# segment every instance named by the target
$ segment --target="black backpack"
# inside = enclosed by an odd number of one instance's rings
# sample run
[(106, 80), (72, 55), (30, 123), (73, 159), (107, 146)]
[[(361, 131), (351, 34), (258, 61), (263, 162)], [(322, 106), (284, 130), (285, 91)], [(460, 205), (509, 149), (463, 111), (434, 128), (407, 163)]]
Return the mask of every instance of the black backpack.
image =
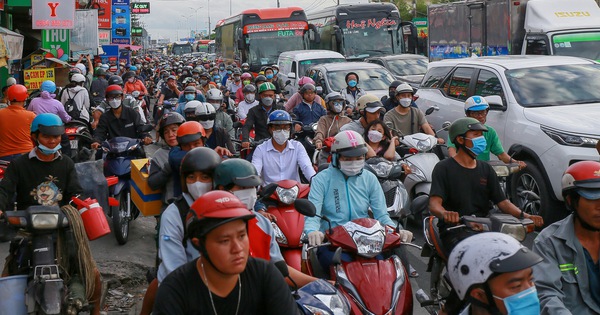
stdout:
[(70, 116), (74, 119), (79, 118), (81, 112), (78, 107), (76, 102), (74, 99), (81, 90), (77, 91), (73, 97), (71, 97), (71, 96), (68, 90), (66, 91), (68, 98), (64, 105), (65, 109), (65, 110), (69, 116)]

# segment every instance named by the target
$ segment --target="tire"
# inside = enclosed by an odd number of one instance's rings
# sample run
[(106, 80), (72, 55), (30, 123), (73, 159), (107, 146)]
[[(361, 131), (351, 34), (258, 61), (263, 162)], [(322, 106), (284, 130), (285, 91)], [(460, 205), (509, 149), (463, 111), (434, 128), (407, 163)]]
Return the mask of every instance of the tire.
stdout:
[(127, 243), (128, 239), (129, 229), (129, 225), (130, 219), (126, 217), (127, 211), (127, 191), (123, 190), (115, 197), (119, 202), (119, 207), (113, 207), (112, 216), (113, 230), (116, 238), (119, 245), (123, 245)]
[[(532, 160), (526, 160), (527, 167), (518, 173), (513, 174), (511, 181), (511, 195), (515, 205), (527, 213), (533, 215), (539, 215), (543, 217), (546, 226), (561, 219), (566, 214), (561, 203), (553, 198), (553, 192), (545, 181), (543, 176), (537, 165)], [(525, 200), (527, 199), (519, 194), (525, 190), (529, 190), (540, 196), (540, 200)]]

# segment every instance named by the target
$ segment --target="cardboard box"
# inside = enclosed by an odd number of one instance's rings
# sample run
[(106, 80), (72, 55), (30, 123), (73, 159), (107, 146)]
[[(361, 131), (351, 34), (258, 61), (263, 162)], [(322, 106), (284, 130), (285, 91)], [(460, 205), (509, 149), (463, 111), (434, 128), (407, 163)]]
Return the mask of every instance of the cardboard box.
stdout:
[(159, 190), (153, 190), (147, 185), (148, 177), (147, 166), (148, 158), (144, 159), (131, 160), (131, 178), (130, 182), (131, 188), (131, 199), (136, 206), (144, 216), (151, 216), (160, 215), (162, 204), (162, 192)]

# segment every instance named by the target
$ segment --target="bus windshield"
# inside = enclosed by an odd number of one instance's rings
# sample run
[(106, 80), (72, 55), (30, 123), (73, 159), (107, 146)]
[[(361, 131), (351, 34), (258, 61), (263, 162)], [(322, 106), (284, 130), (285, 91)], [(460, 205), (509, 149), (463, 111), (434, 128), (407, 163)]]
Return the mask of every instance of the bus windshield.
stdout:
[(575, 33), (554, 35), (552, 39), (554, 50), (554, 54), (557, 55), (581, 57), (590, 59), (600, 61), (600, 43), (600, 32), (587, 32), (583, 33)]
[[(365, 23), (363, 19), (359, 25), (355, 20), (341, 21), (339, 22), (343, 35), (343, 44), (345, 55), (347, 59), (362, 59), (373, 56), (394, 54), (401, 52), (398, 46), (398, 34), (397, 30), (398, 22), (394, 20), (383, 19), (378, 22), (387, 21), (388, 26), (382, 26), (379, 24), (371, 24), (370, 20)], [(379, 19), (372, 19), (371, 20), (376, 21)]]
[(192, 53), (192, 49), (191, 45), (173, 45), (172, 50), (172, 54), (176, 55), (180, 55)]
[(247, 62), (253, 65), (260, 65), (260, 66), (276, 64), (281, 52), (304, 49), (304, 30), (290, 30), (288, 31), (277, 31), (254, 33), (249, 34), (246, 40), (249, 50), (249, 54)]

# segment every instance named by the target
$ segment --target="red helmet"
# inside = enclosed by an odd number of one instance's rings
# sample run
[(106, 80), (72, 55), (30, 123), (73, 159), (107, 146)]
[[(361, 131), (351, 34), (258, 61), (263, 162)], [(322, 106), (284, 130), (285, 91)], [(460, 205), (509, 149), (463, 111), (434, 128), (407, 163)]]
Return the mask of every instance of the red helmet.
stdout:
[(27, 89), (24, 85), (19, 84), (15, 84), (11, 86), (6, 90), (6, 95), (9, 101), (14, 102), (23, 102), (26, 100), (28, 96)]
[(195, 141), (201, 138), (206, 136), (205, 130), (199, 122), (195, 121), (189, 121), (180, 125), (177, 131), (177, 140), (180, 145), (190, 143)]
[(105, 91), (105, 95), (121, 95), (123, 94), (123, 90), (121, 86), (114, 84), (108, 86)]
[(600, 199), (600, 162), (594, 161), (580, 161), (569, 166), (562, 177), (562, 194), (565, 196), (572, 191), (575, 191), (584, 198), (592, 200)]
[(246, 79), (250, 79), (250, 80), (252, 79), (252, 75), (249, 73), (246, 72), (242, 74), (241, 77), (242, 80)]
[(230, 192), (217, 190), (206, 193), (197, 199), (191, 206), (186, 218), (186, 225), (190, 238), (194, 236), (202, 236), (221, 225), (237, 220), (243, 220), (248, 221), (256, 216), (248, 209), (246, 205)]

